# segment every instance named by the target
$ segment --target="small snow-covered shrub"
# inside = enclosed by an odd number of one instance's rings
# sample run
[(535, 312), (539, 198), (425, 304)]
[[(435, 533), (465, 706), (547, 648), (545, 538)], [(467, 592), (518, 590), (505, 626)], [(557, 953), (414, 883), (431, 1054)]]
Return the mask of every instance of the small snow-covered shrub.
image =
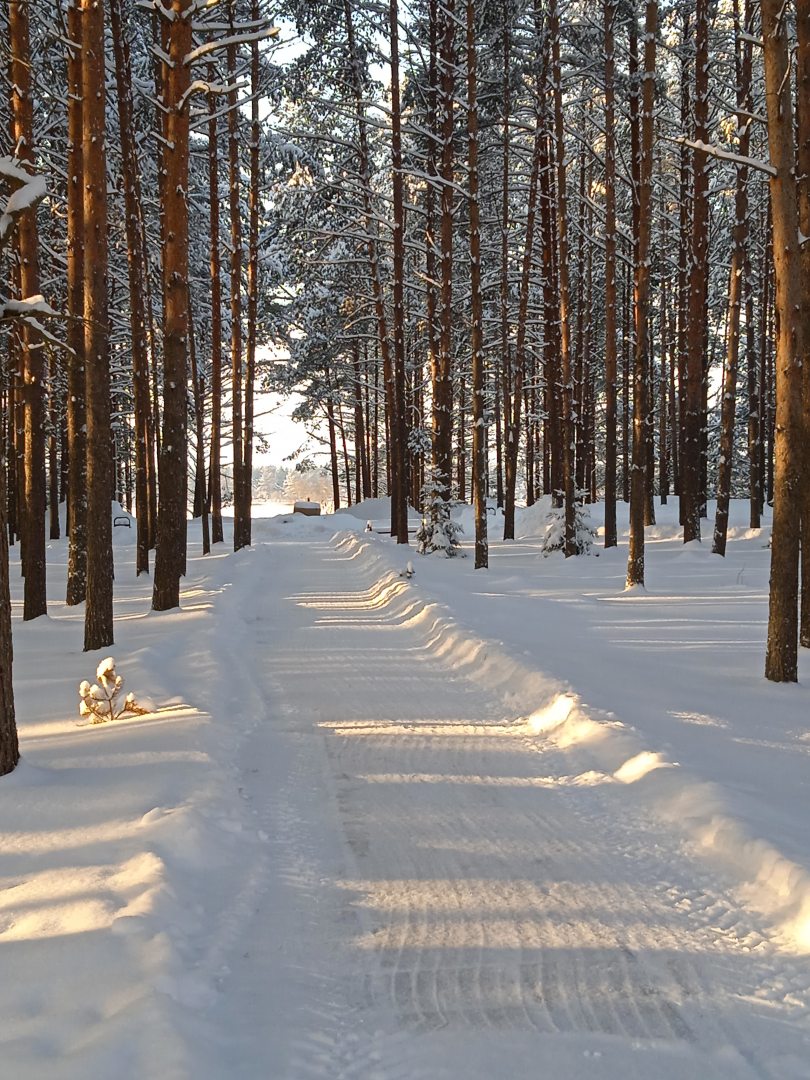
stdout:
[(90, 717), (93, 724), (114, 720), (126, 714), (135, 715), (146, 714), (149, 710), (139, 706), (131, 692), (122, 701), (120, 700), (124, 682), (124, 678), (115, 672), (115, 659), (109, 656), (101, 661), (97, 668), (96, 675), (97, 682), (92, 684), (85, 680), (79, 685), (80, 714), (83, 718)]
[[(544, 557), (555, 551), (564, 550), (565, 544), (565, 507), (552, 507), (547, 518), (546, 530), (541, 545), (541, 550)], [(579, 496), (575, 508), (576, 540), (576, 555), (590, 554), (596, 535), (596, 531), (593, 527), (588, 507)]]
[(446, 558), (457, 555), (463, 528), (460, 523), (452, 519), (451, 511), (454, 504), (446, 497), (448, 486), (431, 474), (427, 479), (421, 491), (422, 521), (416, 535), (417, 550), (419, 554), (442, 553)]

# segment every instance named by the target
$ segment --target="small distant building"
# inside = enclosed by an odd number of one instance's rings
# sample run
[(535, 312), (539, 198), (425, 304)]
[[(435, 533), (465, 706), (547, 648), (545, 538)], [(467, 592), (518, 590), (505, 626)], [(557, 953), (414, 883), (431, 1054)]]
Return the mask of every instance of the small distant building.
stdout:
[(302, 514), (308, 516), (319, 516), (321, 513), (321, 506), (318, 502), (299, 500), (294, 503), (293, 512)]

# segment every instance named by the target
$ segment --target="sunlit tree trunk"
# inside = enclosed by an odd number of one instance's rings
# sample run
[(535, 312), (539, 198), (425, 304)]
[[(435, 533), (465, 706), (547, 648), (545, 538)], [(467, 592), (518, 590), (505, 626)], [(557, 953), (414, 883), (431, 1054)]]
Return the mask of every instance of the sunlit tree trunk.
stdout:
[(774, 496), (768, 631), (765, 674), (770, 681), (797, 682), (799, 544), (801, 473), (803, 460), (802, 359), (804, 355), (803, 326), (801, 315), (801, 256), (799, 251), (793, 120), (788, 43), (785, 10), (781, 0), (762, 0), (762, 27), (770, 160), (775, 172), (770, 181), (776, 294), (776, 418)]
[[(802, 304), (803, 362), (802, 366), (804, 431), (803, 438), (804, 457), (801, 472), (801, 578), (800, 609), (800, 645), (810, 648), (810, 243), (804, 242), (801, 248), (802, 272)], [(805, 237), (810, 236), (810, 0), (796, 0), (798, 50), (797, 61), (798, 181), (799, 232)]]

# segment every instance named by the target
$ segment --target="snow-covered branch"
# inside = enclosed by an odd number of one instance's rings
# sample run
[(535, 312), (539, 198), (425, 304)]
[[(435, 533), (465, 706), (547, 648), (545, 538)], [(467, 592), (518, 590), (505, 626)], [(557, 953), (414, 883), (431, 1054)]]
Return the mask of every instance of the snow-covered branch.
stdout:
[(0, 251), (8, 243), (13, 233), (17, 220), (22, 213), (38, 204), (47, 195), (46, 179), (40, 175), (33, 175), (21, 167), (14, 158), (6, 156), (0, 158), (0, 180), (12, 189), (0, 214)]
[(691, 140), (685, 137), (678, 137), (668, 141), (700, 151), (718, 159), (727, 161), (759, 171), (771, 176), (776, 176), (776, 170), (770, 163), (758, 158), (746, 157), (724, 149), (720, 147), (697, 140)]
[(279, 32), (279, 27), (271, 27), (251, 33), (237, 34), (200, 45), (190, 51), (184, 58), (184, 63), (189, 64), (202, 57), (230, 46), (237, 46), (267, 39), (277, 36)]

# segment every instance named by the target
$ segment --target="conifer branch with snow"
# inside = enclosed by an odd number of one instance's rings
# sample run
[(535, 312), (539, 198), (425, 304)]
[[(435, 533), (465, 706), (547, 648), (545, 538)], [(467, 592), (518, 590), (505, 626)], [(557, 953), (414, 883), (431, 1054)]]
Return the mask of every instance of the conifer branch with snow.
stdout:
[(84, 679), (79, 686), (80, 705), (79, 709), (81, 718), (91, 717), (91, 723), (96, 724), (117, 719), (125, 715), (143, 715), (150, 711), (139, 705), (132, 693), (128, 693), (122, 702), (120, 699), (125, 679), (116, 673), (114, 657), (106, 657), (99, 664), (96, 671), (97, 682), (91, 683)]

